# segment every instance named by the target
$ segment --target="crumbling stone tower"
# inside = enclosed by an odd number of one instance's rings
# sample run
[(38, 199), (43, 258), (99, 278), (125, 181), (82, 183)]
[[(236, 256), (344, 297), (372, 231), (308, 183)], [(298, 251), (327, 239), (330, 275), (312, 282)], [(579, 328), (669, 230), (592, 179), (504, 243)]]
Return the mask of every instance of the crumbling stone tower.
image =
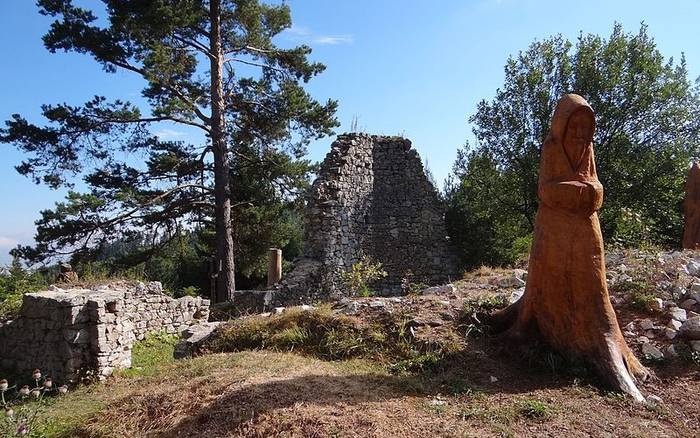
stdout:
[(300, 302), (344, 294), (338, 273), (347, 270), (364, 255), (381, 262), (388, 275), (381, 283), (373, 285), (375, 290), (397, 291), (402, 280), (408, 273), (412, 274), (411, 281), (432, 284), (448, 281), (456, 275), (458, 262), (447, 237), (444, 221), (444, 209), (433, 186), (426, 176), (418, 153), (411, 146), (411, 142), (404, 138), (353, 133), (338, 136), (322, 164), (320, 171), (306, 198), (304, 258), (296, 263), (295, 268), (283, 283), (282, 299)]

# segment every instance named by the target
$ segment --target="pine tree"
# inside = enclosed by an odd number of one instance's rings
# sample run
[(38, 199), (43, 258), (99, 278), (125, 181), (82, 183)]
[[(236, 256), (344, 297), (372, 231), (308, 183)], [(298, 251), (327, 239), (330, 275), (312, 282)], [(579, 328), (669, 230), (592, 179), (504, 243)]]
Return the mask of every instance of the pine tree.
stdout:
[[(232, 183), (232, 168), (247, 165), (254, 169), (275, 167), (296, 170), (295, 160), (301, 158), (309, 141), (330, 134), (337, 124), (334, 115), (338, 103), (329, 99), (324, 105), (311, 98), (301, 85), (324, 70), (323, 64), (309, 62), (310, 47), (279, 48), (272, 39), (292, 24), (288, 5), (268, 5), (255, 0), (103, 0), (106, 15), (73, 5), (72, 0), (39, 0), (40, 14), (56, 17), (43, 41), (50, 52), (65, 51), (91, 55), (109, 74), (122, 70), (141, 76), (147, 83), (142, 93), (151, 108), (147, 114), (130, 102), (97, 96), (80, 107), (63, 104), (42, 106), (47, 125), (35, 125), (15, 114), (0, 134), (0, 141), (11, 143), (29, 156), (17, 168), (19, 172), (53, 188), (71, 185), (71, 178), (81, 175), (91, 190), (87, 193), (70, 192), (65, 203), (59, 203), (54, 210), (44, 211), (37, 225), (36, 247), (18, 247), (14, 253), (34, 263), (62, 254), (84, 255), (97, 250), (117, 238), (153, 236), (153, 250), (184, 228), (214, 222), (216, 238), (217, 301), (231, 300), (235, 288), (232, 204), (237, 188)], [(172, 123), (201, 129), (207, 139), (200, 145), (160, 140), (150, 129), (156, 123)], [(285, 180), (277, 170), (276, 190), (283, 193)], [(145, 165), (133, 164), (133, 155), (145, 157)]]

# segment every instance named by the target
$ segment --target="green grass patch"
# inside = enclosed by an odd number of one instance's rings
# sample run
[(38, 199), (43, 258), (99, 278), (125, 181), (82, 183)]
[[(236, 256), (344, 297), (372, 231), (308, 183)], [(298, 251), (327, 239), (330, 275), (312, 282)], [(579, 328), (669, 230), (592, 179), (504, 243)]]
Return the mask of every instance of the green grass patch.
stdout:
[(165, 365), (171, 364), (175, 361), (174, 356), (174, 350), (175, 346), (178, 341), (178, 336), (161, 332), (150, 334), (143, 340), (135, 343), (132, 350), (132, 367), (128, 369), (119, 370), (115, 373), (127, 377), (132, 377), (148, 375), (152, 375)]
[(651, 312), (651, 303), (655, 298), (653, 282), (648, 281), (643, 278), (637, 278), (635, 279), (626, 280), (612, 286), (617, 294), (629, 294), (631, 298), (630, 306), (639, 311), (648, 313)]
[(539, 400), (535, 399), (527, 399), (520, 404), (519, 411), (520, 415), (526, 418), (531, 419), (542, 419), (551, 415), (552, 409), (549, 405)]
[(506, 297), (502, 295), (494, 295), (481, 297), (467, 301), (464, 305), (458, 318), (459, 323), (462, 330), (467, 337), (479, 337), (488, 332), (489, 328), (485, 321), (488, 321), (490, 314), (499, 309), (506, 307), (508, 303)]
[(461, 419), (465, 421), (472, 420), (478, 420), (499, 426), (512, 424), (518, 416), (518, 412), (511, 407), (472, 406), (468, 406), (460, 411), (459, 415)]

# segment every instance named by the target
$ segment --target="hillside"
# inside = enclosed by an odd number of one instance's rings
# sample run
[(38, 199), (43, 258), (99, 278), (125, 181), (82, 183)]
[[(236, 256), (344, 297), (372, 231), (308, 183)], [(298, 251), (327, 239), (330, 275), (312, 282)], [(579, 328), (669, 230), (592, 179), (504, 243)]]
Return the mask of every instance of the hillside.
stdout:
[(690, 302), (700, 265), (689, 253), (616, 252), (608, 255), (611, 295), (628, 343), (657, 376), (640, 387), (649, 400), (642, 406), (601, 388), (593, 375), (582, 364), (570, 363), (540, 347), (526, 349), (500, 343), (481, 322), (483, 312), (502, 305), (518, 291), (524, 271), (480, 269), (449, 286), (401, 297), (373, 297), (345, 300), (330, 307), (277, 309), (276, 314), (246, 317), (224, 325), (199, 357), (175, 361), (171, 358), (174, 340), (168, 336), (149, 340), (134, 353), (134, 368), (118, 374), (103, 384), (83, 386), (52, 404), (45, 414), (45, 436), (117, 437), (130, 436), (320, 436), (697, 436), (700, 431), (700, 412), (697, 408), (700, 391), (700, 356), (681, 333), (669, 340), (672, 316), (678, 317), (677, 303), (685, 307), (686, 317), (693, 317), (699, 304)]

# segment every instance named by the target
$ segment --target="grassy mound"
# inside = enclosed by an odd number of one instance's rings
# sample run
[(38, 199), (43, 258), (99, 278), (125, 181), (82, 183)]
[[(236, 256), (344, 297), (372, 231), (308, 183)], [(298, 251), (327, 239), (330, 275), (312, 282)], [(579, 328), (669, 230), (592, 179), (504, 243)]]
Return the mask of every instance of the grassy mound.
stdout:
[(454, 337), (432, 339), (427, 342), (416, 337), (412, 329), (414, 322), (411, 317), (400, 312), (391, 314), (379, 313), (370, 320), (334, 313), (330, 306), (322, 306), (311, 310), (303, 310), (299, 308), (290, 308), (281, 314), (270, 316), (252, 316), (235, 320), (220, 328), (215, 336), (205, 348), (210, 352), (232, 352), (263, 349), (281, 352), (295, 352), (316, 357), (325, 360), (336, 360), (356, 358), (371, 359), (390, 366), (397, 371), (409, 371), (433, 366), (445, 356), (459, 351), (462, 347)]

